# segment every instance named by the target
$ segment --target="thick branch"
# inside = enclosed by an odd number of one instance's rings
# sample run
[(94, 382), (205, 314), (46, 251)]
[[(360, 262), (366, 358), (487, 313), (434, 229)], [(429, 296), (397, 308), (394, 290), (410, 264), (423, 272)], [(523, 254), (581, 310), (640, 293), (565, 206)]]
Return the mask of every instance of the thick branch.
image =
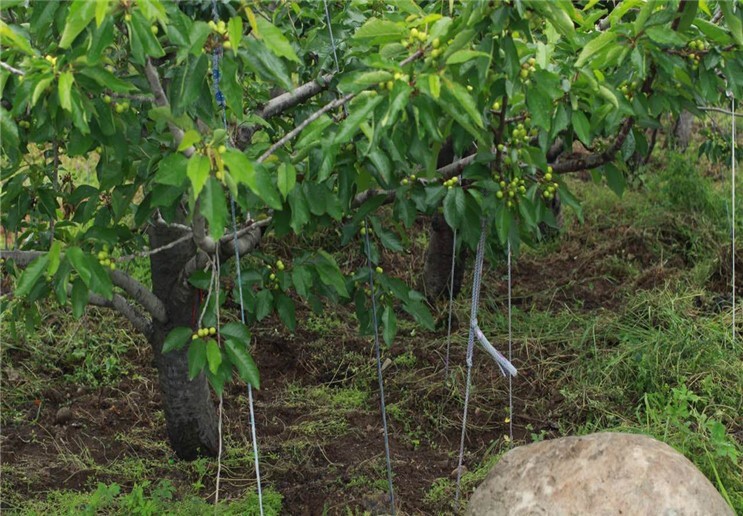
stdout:
[[(149, 58), (148, 58), (145, 65), (145, 75), (147, 79), (154, 96), (154, 104), (160, 107), (169, 107), (169, 102), (163, 88), (157, 71)], [(168, 122), (169, 129), (174, 139), (176, 146), (180, 144), (184, 136), (184, 131), (172, 122)], [(183, 151), (184, 155), (189, 158), (193, 155), (195, 151), (194, 147), (190, 147)]]
[(121, 314), (141, 333), (146, 337), (149, 338), (152, 328), (151, 322), (135, 308), (131, 305), (120, 295), (114, 294), (112, 300), (108, 300), (103, 297), (93, 293), (89, 293), (88, 303), (92, 305), (113, 309)]
[[(323, 91), (327, 89), (334, 75), (332, 74), (326, 74), (310, 82), (304, 84), (298, 87), (294, 91), (284, 93), (273, 98), (267, 102), (263, 108), (255, 113), (259, 118), (266, 119), (278, 115), (313, 97)], [(239, 127), (237, 135), (235, 145), (239, 149), (244, 150), (250, 142), (253, 135), (261, 126), (256, 125), (249, 127)]]
[(138, 281), (122, 271), (116, 270), (111, 272), (111, 277), (113, 284), (122, 289), (137, 302), (143, 306), (152, 316), (155, 320), (164, 323), (167, 321), (167, 317), (165, 307), (158, 297), (153, 294), (150, 290)]
[(17, 266), (22, 268), (25, 267), (37, 258), (46, 254), (46, 252), (44, 251), (9, 250), (0, 250), (0, 258), (14, 261)]

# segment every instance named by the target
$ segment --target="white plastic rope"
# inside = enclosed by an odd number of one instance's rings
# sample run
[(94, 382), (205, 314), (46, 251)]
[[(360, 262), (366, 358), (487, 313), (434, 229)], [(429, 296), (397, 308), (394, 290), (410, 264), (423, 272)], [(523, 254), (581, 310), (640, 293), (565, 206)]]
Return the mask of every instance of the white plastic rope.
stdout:
[[(247, 385), (251, 435), (253, 450), (254, 464), (256, 475), (258, 501), (260, 516), (264, 516), (259, 456), (252, 386), (248, 381)], [(246, 321), (242, 289), (240, 257), (238, 243), (235, 200), (230, 193), (230, 202), (233, 231), (236, 271), (238, 287), (241, 321), (244, 325)], [(222, 48), (220, 44), (214, 51), (213, 58), (213, 76), (216, 102), (221, 107), (222, 113), (223, 127), (227, 130), (225, 99), (219, 85), (220, 80), (219, 59), (222, 54)], [(212, 12), (215, 22), (219, 21), (216, 0), (212, 0)], [(220, 451), (222, 442), (221, 421), (219, 430), (220, 438)], [(220, 396), (220, 415), (222, 406), (222, 400)]]
[(481, 232), (480, 239), (478, 244), (474, 268), (471, 304), (471, 312), (466, 362), (467, 366), (462, 427), (457, 472), (455, 499), (455, 507), (457, 509), (461, 492), (461, 481), (468, 410), (471, 385), (471, 372), (473, 363), (474, 343), (476, 337), (486, 351), (495, 359), (504, 375), (515, 376), (517, 371), (510, 362), (489, 343), (477, 324), (477, 319), (485, 246), (487, 234), (486, 220), (483, 218), (481, 222)]

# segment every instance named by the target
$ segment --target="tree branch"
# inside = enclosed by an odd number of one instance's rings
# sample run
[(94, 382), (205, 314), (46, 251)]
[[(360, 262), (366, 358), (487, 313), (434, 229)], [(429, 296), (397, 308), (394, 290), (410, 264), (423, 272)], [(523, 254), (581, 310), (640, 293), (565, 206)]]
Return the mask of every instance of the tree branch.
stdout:
[[(335, 74), (326, 74), (312, 81), (299, 86), (293, 91), (284, 93), (273, 98), (254, 114), (262, 119), (266, 119), (280, 114), (326, 90)], [(238, 127), (235, 145), (239, 149), (244, 150), (250, 142), (254, 133), (261, 127), (258, 124), (250, 127)]]
[(34, 260), (39, 257), (46, 254), (46, 251), (15, 250), (0, 250), (0, 258), (14, 261), (17, 266), (24, 268)]
[[(151, 60), (148, 58), (145, 64), (145, 75), (147, 79), (154, 96), (154, 103), (159, 107), (169, 107), (169, 102), (162, 86), (158, 73)], [(173, 136), (176, 146), (180, 144), (184, 136), (184, 131), (169, 120), (168, 125), (170, 131)], [(193, 155), (195, 151), (194, 147), (189, 147), (183, 151), (184, 155), (189, 158)]]
[[(357, 95), (354, 93), (350, 93), (333, 101), (316, 111), (291, 131), (275, 143), (256, 160), (260, 163), (264, 161), (274, 153), (279, 148), (294, 138), (306, 127), (325, 113), (331, 110), (344, 105), (354, 98)], [(404, 66), (424, 55), (422, 50), (418, 50), (409, 56), (404, 61), (400, 62), (400, 66)]]
[(120, 313), (133, 325), (135, 329), (142, 333), (145, 337), (149, 338), (152, 331), (152, 325), (149, 320), (135, 308), (131, 305), (120, 295), (114, 294), (112, 300), (108, 300), (103, 297), (90, 292), (88, 299), (88, 304), (113, 309)]
[(124, 272), (119, 270), (115, 270), (110, 273), (112, 283), (123, 290), (133, 299), (140, 304), (151, 314), (154, 319), (162, 323), (167, 322), (167, 316), (165, 307), (158, 297), (153, 294), (148, 288), (138, 281)]
[(260, 163), (264, 161), (274, 153), (278, 149), (298, 135), (306, 127), (325, 113), (345, 104), (354, 98), (357, 94), (350, 93), (333, 101), (316, 111), (297, 126), (291, 131), (285, 135), (260, 156), (257, 161)]
[(4, 62), (0, 61), (0, 67), (1, 67), (17, 75), (21, 76), (25, 75), (25, 71), (16, 68)]

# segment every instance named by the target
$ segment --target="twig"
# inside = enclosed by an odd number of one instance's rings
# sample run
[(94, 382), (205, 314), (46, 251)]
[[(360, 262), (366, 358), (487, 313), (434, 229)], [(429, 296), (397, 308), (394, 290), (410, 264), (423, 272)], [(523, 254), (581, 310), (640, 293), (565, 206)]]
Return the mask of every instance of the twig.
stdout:
[(730, 116), (738, 117), (743, 118), (743, 113), (732, 112), (732, 111), (714, 107), (697, 106), (697, 109), (704, 111), (710, 111), (724, 114)]
[(20, 76), (24, 76), (25, 72), (10, 65), (4, 62), (0, 61), (0, 67), (1, 67), (15, 74)]

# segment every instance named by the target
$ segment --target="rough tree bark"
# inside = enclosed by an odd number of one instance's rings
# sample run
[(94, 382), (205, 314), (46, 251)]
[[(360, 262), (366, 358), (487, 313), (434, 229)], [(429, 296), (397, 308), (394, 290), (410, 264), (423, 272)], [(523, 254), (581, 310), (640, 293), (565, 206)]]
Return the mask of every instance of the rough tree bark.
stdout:
[[(196, 247), (190, 238), (173, 248), (150, 256), (153, 292), (165, 305), (169, 322), (163, 324), (153, 320), (153, 330), (150, 340), (153, 350), (161, 389), (168, 436), (174, 450), (181, 459), (192, 460), (200, 456), (215, 456), (218, 449), (218, 434), (216, 413), (207, 381), (203, 373), (193, 380), (189, 380), (187, 353), (188, 347), (165, 354), (161, 352), (164, 340), (172, 328), (179, 326), (193, 327), (193, 312), (197, 297), (197, 291), (190, 287), (186, 289), (175, 288), (186, 263), (196, 254)], [(183, 236), (186, 230), (158, 225), (149, 230), (151, 248), (163, 246)]]
[(680, 151), (684, 151), (688, 148), (690, 141), (694, 116), (689, 111), (683, 110), (676, 118), (674, 122), (672, 138), (672, 144), (675, 149)]
[[(433, 216), (430, 226), (430, 240), (426, 251), (423, 274), (423, 285), (426, 296), (432, 301), (449, 295), (454, 234), (442, 214), (438, 213)], [(464, 250), (461, 250), (456, 259), (454, 274), (453, 296), (457, 296), (461, 289), (464, 267)], [(437, 169), (450, 164), (454, 161), (454, 152), (451, 140), (447, 140), (438, 155)]]

